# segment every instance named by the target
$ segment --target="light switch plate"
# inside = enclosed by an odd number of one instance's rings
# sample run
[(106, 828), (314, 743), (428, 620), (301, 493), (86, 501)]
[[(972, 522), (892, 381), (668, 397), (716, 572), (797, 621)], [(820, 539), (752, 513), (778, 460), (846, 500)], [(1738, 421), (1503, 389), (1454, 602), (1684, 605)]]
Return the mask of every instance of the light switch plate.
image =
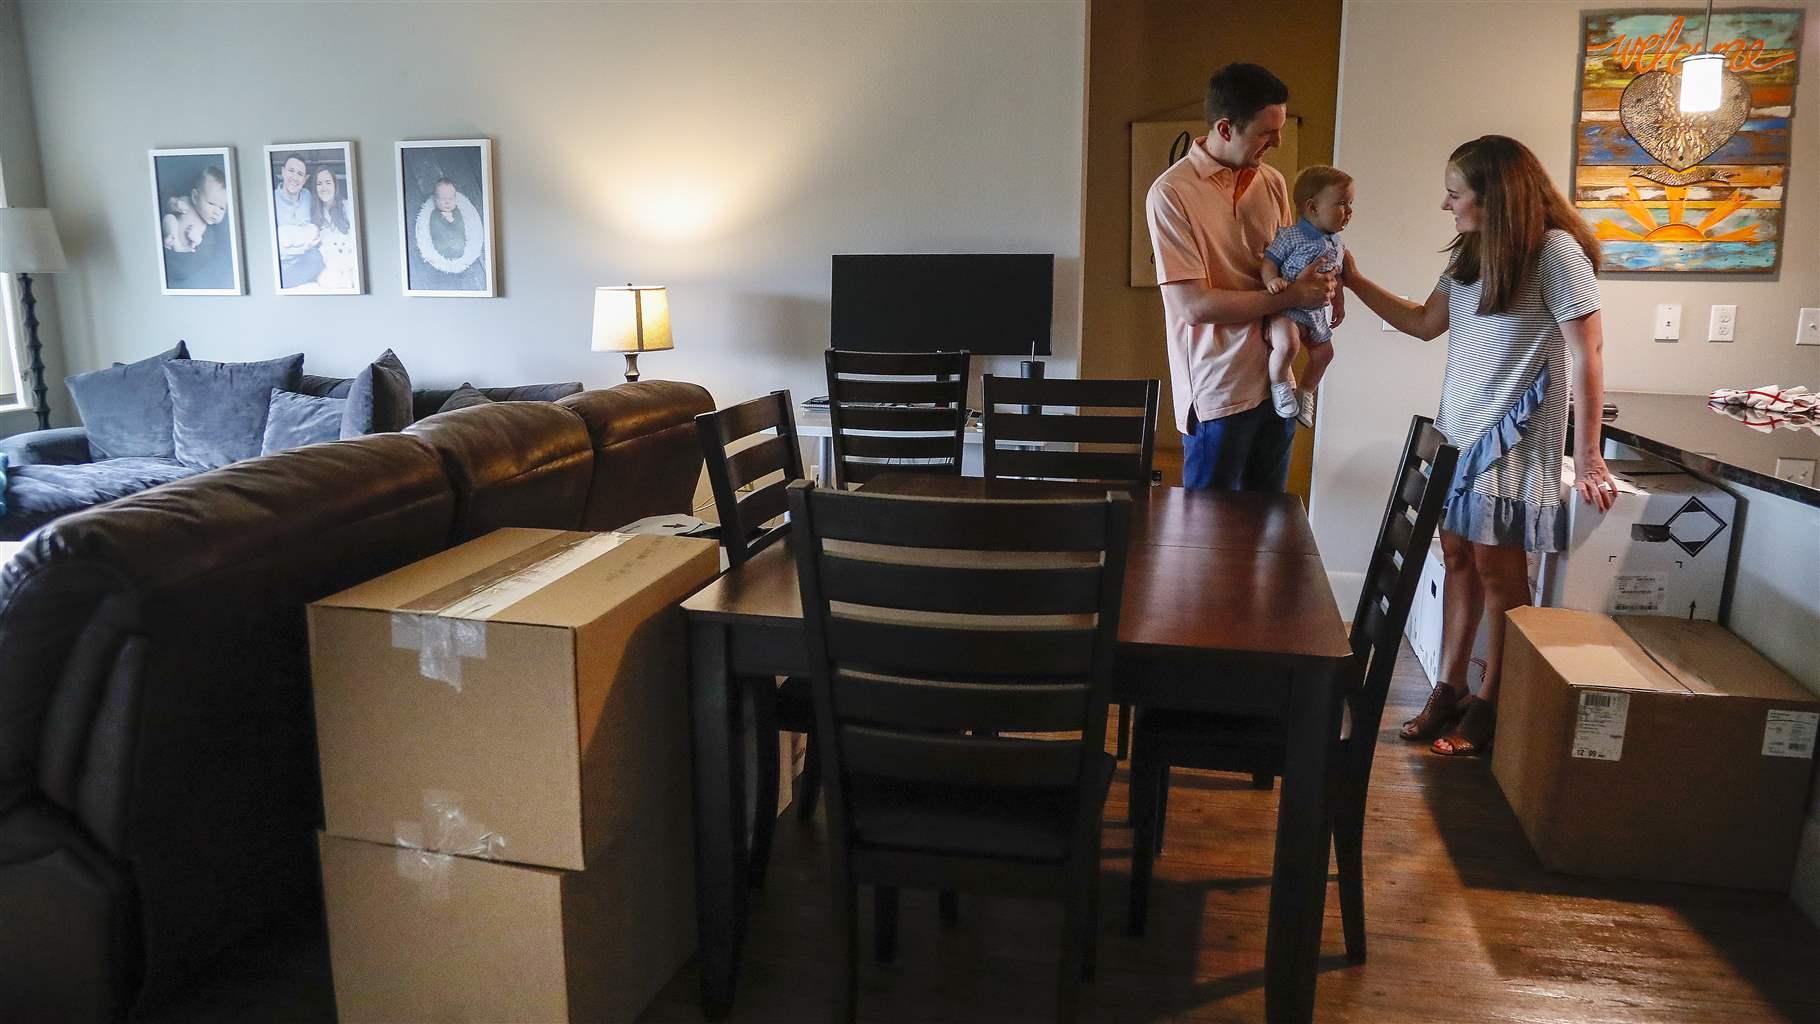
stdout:
[(1708, 340), (1712, 342), (1731, 342), (1735, 340), (1737, 306), (1733, 305), (1712, 305), (1710, 312)]
[(1803, 307), (1799, 315), (1796, 341), (1796, 345), (1820, 345), (1820, 307)]
[(1658, 341), (1678, 341), (1680, 336), (1681, 308), (1680, 304), (1658, 304), (1655, 309), (1653, 338)]

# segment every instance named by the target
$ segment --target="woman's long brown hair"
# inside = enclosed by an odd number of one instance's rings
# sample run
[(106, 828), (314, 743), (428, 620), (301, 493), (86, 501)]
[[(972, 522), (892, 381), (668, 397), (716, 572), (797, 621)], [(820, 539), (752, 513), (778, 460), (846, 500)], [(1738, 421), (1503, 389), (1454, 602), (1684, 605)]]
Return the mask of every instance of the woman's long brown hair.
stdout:
[(1600, 244), (1594, 234), (1554, 185), (1537, 157), (1518, 140), (1498, 135), (1486, 135), (1458, 146), (1449, 159), (1476, 197), (1481, 210), (1479, 231), (1458, 234), (1448, 248), (1454, 255), (1450, 273), (1454, 280), (1468, 285), (1484, 277), (1478, 313), (1491, 314), (1507, 312), (1535, 265), (1546, 230), (1558, 229), (1570, 232), (1596, 268), (1600, 260)]

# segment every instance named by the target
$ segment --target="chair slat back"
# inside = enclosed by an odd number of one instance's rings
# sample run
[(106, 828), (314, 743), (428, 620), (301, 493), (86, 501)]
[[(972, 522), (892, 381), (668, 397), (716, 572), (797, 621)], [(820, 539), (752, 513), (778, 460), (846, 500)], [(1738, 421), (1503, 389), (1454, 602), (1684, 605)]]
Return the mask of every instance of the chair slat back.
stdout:
[[(728, 408), (696, 416), (696, 423), (721, 528), (721, 537), (731, 565), (738, 566), (783, 535), (788, 530), (788, 522), (765, 526), (788, 511), (787, 484), (805, 477), (790, 395), (785, 389)], [(729, 453), (731, 445), (771, 430), (776, 434)], [(760, 484), (764, 479), (780, 472), (782, 477)], [(747, 492), (741, 489), (759, 483)]]
[[(1083, 380), (1003, 377), (987, 374), (983, 379), (985, 475), (990, 478), (1010, 477), (1103, 482), (1138, 487), (1149, 483), (1153, 460), (1160, 381), (1153, 379)], [(1095, 415), (1065, 412), (1063, 408), (1116, 410), (1113, 414)], [(1043, 446), (1058, 443), (1095, 446), (1087, 450), (1070, 451)], [(1002, 410), (1001, 406), (1033, 407), (1033, 412)]]
[(842, 830), (851, 804), (870, 784), (1064, 789), (1083, 784), (1100, 744), (1082, 738), (1103, 736), (1130, 523), (1130, 498), (1117, 493), (1098, 500), (996, 500), (924, 498), (832, 490), (797, 482), (789, 491), (820, 735), (835, 738), (823, 748), (832, 822)]
[(1361, 672), (1361, 682), (1351, 697), (1355, 737), (1364, 736), (1365, 771), (1369, 772), (1369, 753), (1381, 718), (1391, 678), (1430, 543), (1437, 528), (1459, 455), (1427, 417), (1415, 416), (1411, 424), (1381, 526), (1365, 575), (1366, 583), (1353, 618), (1351, 640), (1355, 670)]
[(968, 352), (878, 353), (830, 349), (825, 356), (837, 485), (862, 484), (883, 471), (960, 474), (963, 439), (967, 423), (966, 392), (971, 359)]

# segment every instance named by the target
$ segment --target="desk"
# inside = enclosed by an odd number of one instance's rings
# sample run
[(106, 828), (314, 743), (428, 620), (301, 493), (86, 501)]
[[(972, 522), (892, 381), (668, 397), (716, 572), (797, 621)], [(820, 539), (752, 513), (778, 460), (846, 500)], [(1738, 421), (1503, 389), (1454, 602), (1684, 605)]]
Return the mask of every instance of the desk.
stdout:
[[(1137, 493), (1123, 597), (1114, 700), (1138, 705), (1278, 715), (1288, 724), (1288, 757), (1281, 792), (1266, 947), (1266, 1003), (1270, 1021), (1311, 1022), (1331, 845), (1327, 801), (1328, 753), (1341, 726), (1340, 664), (1351, 655), (1347, 637), (1302, 506), (1294, 496), (1149, 488)], [(711, 1019), (722, 1019), (731, 1008), (747, 917), (744, 792), (737, 676), (807, 673), (796, 568), (787, 537), (685, 601), (691, 648), (691, 693), (702, 1008)], [(936, 496), (1003, 497), (1083, 493), (1078, 486), (954, 477), (886, 475), (868, 489)]]

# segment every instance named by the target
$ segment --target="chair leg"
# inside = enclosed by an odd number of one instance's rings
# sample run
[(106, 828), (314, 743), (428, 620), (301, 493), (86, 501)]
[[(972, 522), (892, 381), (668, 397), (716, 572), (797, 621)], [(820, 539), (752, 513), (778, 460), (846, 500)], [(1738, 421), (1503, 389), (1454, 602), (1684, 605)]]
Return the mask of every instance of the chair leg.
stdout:
[(797, 821), (805, 823), (812, 822), (819, 797), (821, 777), (821, 756), (814, 731), (808, 733), (805, 765), (803, 773), (798, 782), (797, 805)]
[(753, 702), (756, 762), (752, 847), (748, 867), (748, 881), (753, 888), (762, 888), (770, 854), (779, 812), (779, 735), (776, 714), (776, 684), (770, 677), (759, 677), (751, 681)]
[(1057, 1024), (1074, 1024), (1079, 1015), (1080, 988), (1086, 968), (1088, 922), (1090, 918), (1089, 893), (1082, 877), (1090, 873), (1084, 863), (1074, 867), (1075, 883), (1070, 886), (1064, 902), (1064, 923), (1058, 981)]
[(952, 927), (959, 923), (959, 905), (958, 894), (953, 890), (942, 890), (939, 894), (939, 906), (940, 920), (945, 926)]
[(890, 963), (895, 959), (897, 950), (899, 895), (897, 888), (883, 885), (875, 885), (875, 895), (874, 933), (875, 959), (881, 963)]
[(844, 865), (838, 865), (833, 872), (833, 913), (836, 936), (835, 948), (834, 997), (831, 1021), (852, 1024), (857, 1014), (858, 924), (857, 891)]
[(1122, 703), (1119, 707), (1117, 731), (1116, 760), (1125, 761), (1129, 756), (1131, 732), (1132, 705)]
[(1157, 792), (1155, 751), (1140, 733), (1132, 754), (1129, 779), (1128, 801), (1133, 829), (1131, 874), (1128, 902), (1127, 933), (1132, 936), (1143, 936), (1146, 926), (1148, 897), (1155, 849), (1154, 831), (1157, 824)]
[(1152, 833), (1154, 841), (1153, 852), (1159, 856), (1163, 853), (1164, 847), (1171, 768), (1168, 763), (1162, 762), (1155, 767), (1156, 782), (1155, 787), (1155, 821)]
[(1362, 854), (1363, 815), (1348, 808), (1335, 820), (1334, 843), (1345, 948), (1349, 961), (1360, 964), (1366, 960), (1366, 936), (1363, 895)]
[(1275, 784), (1275, 776), (1267, 771), (1253, 771), (1252, 776), (1252, 789), (1262, 791), (1269, 791), (1273, 789)]
[(1095, 976), (1097, 965), (1097, 951), (1101, 901), (1100, 886), (1100, 868), (1102, 852), (1102, 832), (1096, 828), (1094, 832), (1093, 845), (1088, 866), (1087, 898), (1088, 902), (1081, 975), (1082, 980), (1090, 980)]

